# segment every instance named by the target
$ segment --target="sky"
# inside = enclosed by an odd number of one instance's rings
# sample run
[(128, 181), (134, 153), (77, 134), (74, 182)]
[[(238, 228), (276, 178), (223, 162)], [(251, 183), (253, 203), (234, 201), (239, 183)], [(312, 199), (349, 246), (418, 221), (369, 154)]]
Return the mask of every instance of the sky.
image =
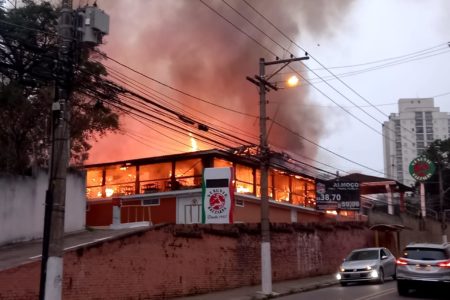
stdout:
[[(274, 61), (276, 56), (283, 58), (304, 56), (306, 51), (311, 58), (306, 61), (292, 63), (273, 77), (271, 81), (280, 81), (295, 71), (304, 77), (298, 87), (268, 92), (269, 142), (271, 148), (286, 152), (331, 172), (358, 172), (383, 177), (382, 123), (388, 120), (389, 114), (398, 112), (398, 98), (435, 97), (435, 105), (445, 112), (450, 112), (450, 49), (447, 44), (450, 40), (449, 0), (422, 0), (318, 0), (314, 1), (284, 0), (277, 1), (225, 0), (97, 0), (98, 6), (110, 15), (110, 32), (101, 48), (110, 57), (147, 76), (221, 107), (215, 106), (175, 92), (110, 61), (105, 62), (108, 66), (165, 95), (161, 101), (172, 101), (165, 97), (173, 97), (179, 106), (202, 120), (207, 120), (236, 134), (249, 134), (257, 142), (259, 131), (257, 118), (259, 97), (258, 90), (245, 77), (257, 74), (259, 58)], [(159, 129), (123, 117), (121, 121), (123, 132), (106, 136), (94, 143), (88, 163), (97, 163), (184, 152), (189, 150), (190, 139), (188, 135), (171, 140)], [(266, 66), (267, 75), (277, 71), (277, 66)], [(399, 63), (391, 58), (410, 58)], [(388, 62), (397, 62), (387, 67)], [(200, 144), (201, 149), (208, 147)]]

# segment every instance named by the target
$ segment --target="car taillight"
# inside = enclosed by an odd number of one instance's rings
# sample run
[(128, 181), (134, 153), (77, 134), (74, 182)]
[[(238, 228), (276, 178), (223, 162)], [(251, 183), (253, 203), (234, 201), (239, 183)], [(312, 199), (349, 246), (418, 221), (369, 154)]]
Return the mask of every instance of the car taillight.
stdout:
[(396, 260), (396, 264), (399, 265), (406, 265), (408, 264), (407, 261), (401, 258), (400, 258)]
[(446, 261), (445, 261), (438, 264), (439, 267), (446, 268), (450, 268), (450, 260)]

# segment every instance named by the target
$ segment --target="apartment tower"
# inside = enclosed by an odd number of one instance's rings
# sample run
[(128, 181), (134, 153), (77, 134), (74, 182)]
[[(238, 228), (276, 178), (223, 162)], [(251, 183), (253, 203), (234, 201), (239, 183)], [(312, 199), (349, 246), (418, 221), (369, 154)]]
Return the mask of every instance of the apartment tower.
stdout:
[(411, 161), (418, 156), (436, 139), (447, 139), (450, 135), (450, 115), (444, 112), (440, 112), (439, 108), (434, 106), (434, 98), (409, 98), (398, 100), (398, 113), (391, 113), (388, 121), (384, 122), (383, 126), (384, 170), (387, 177), (399, 181), (406, 185), (412, 185), (416, 182), (409, 173), (409, 166)]

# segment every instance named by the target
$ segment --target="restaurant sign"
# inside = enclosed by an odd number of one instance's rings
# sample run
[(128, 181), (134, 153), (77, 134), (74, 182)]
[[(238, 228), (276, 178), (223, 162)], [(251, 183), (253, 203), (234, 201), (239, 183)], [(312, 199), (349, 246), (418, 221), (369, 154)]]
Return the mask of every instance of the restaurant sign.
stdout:
[(234, 197), (233, 174), (233, 168), (229, 167), (222, 168), (204, 168), (202, 187), (202, 223), (207, 224), (220, 224), (233, 223)]
[(334, 181), (323, 182), (325, 183), (317, 182), (316, 185), (316, 208), (319, 210), (360, 210), (360, 186), (359, 182), (350, 181), (346, 181), (332, 180)]
[(428, 180), (434, 173), (436, 168), (434, 163), (428, 158), (424, 156), (420, 156), (412, 160), (409, 166), (409, 171), (412, 177), (416, 180), (422, 182)]

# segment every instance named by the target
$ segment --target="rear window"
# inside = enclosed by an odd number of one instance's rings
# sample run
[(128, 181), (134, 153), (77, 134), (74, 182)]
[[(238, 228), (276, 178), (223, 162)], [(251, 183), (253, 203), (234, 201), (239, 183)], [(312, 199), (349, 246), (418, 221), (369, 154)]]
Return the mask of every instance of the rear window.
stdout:
[(441, 249), (419, 248), (406, 248), (403, 253), (403, 257), (416, 260), (443, 260), (448, 259), (448, 256), (445, 250)]

